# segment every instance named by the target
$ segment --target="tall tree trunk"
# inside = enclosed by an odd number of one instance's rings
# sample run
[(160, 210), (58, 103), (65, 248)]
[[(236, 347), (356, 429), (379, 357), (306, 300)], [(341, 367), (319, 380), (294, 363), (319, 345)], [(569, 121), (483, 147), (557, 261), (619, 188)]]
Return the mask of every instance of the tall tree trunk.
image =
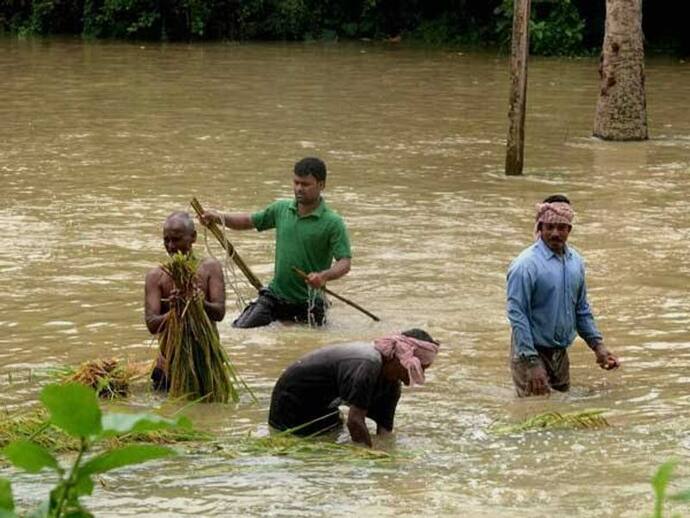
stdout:
[(647, 140), (648, 134), (645, 87), (643, 33), (642, 32), (642, 0), (606, 0), (606, 15), (605, 34), (600, 63), (600, 93), (597, 105), (594, 127), (594, 136), (607, 140)]
[(509, 127), (507, 141), (505, 175), (521, 175), (523, 170), (524, 152), (524, 127), (527, 91), (527, 64), (529, 53), (529, 38), (530, 0), (515, 0), (514, 4), (512, 41), (511, 52), (511, 86), (509, 100)]

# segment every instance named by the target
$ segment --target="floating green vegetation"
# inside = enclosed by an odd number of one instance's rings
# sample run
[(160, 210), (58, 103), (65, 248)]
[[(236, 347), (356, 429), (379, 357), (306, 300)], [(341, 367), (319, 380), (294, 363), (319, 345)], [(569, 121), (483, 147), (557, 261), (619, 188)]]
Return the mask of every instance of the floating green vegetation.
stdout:
[[(4, 447), (11, 442), (19, 440), (30, 440), (53, 453), (61, 453), (79, 451), (80, 445), (79, 439), (69, 435), (51, 423), (47, 412), (40, 408), (35, 408), (21, 414), (13, 415), (6, 411), (0, 412), (0, 448)], [(105, 447), (111, 448), (134, 443), (170, 444), (185, 442), (199, 442), (208, 441), (213, 438), (210, 434), (183, 427), (171, 427), (162, 429), (128, 432), (107, 437), (103, 441)]]
[(530, 417), (519, 423), (510, 425), (496, 425), (491, 428), (492, 432), (499, 434), (508, 434), (528, 431), (548, 429), (597, 429), (611, 426), (603, 416), (603, 410), (584, 410), (586, 411), (569, 413), (549, 412)]
[(171, 308), (159, 338), (161, 352), (165, 360), (164, 368), (169, 380), (171, 397), (216, 402), (239, 401), (239, 386), (243, 387), (255, 398), (253, 394), (241, 378), (222, 347), (216, 326), (211, 322), (204, 308), (204, 294), (197, 288), (195, 276), (199, 262), (192, 254), (176, 253), (162, 268), (172, 277), (178, 295), (170, 301)]

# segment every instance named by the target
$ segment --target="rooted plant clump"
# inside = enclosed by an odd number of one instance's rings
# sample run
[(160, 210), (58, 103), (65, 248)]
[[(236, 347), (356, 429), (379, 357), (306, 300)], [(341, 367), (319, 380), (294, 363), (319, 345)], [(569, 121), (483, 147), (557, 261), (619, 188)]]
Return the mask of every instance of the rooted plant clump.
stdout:
[(164, 369), (168, 377), (170, 388), (170, 395), (175, 398), (199, 399), (205, 402), (226, 402), (230, 399), (235, 402), (239, 401), (238, 384), (251, 392), (240, 377), (222, 347), (216, 326), (211, 322), (204, 308), (204, 294), (196, 285), (195, 276), (199, 262), (192, 254), (183, 254), (178, 252), (162, 267), (175, 283), (176, 295), (170, 301), (170, 310), (159, 337), (160, 350), (164, 359)]

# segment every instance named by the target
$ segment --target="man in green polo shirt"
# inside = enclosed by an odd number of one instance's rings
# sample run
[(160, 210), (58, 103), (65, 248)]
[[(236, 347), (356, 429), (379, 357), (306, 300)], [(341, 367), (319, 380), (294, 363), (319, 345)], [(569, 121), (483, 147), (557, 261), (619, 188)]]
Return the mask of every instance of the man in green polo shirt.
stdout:
[[(310, 296), (310, 288), (319, 289), (328, 282), (348, 274), (351, 264), (351, 251), (346, 227), (341, 217), (329, 208), (321, 196), (326, 180), (326, 166), (322, 160), (308, 156), (295, 164), (293, 182), (294, 200), (277, 200), (263, 210), (255, 213), (227, 214), (208, 209), (202, 218), (202, 224), (214, 222), (235, 230), (246, 230), (254, 228), (259, 231), (276, 228), (276, 238), (274, 276), (268, 288), (261, 289), (258, 299), (250, 304), (233, 323), (234, 327), (247, 328), (264, 326), (275, 320), (307, 322), (323, 325), (325, 317), (325, 304), (320, 296)], [(308, 273), (308, 279), (302, 280), (293, 270), (294, 266)]]

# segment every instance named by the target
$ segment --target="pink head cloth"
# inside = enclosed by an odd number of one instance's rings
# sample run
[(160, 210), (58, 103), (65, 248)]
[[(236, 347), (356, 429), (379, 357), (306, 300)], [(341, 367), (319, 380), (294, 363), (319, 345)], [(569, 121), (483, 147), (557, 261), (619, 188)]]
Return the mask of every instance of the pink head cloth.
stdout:
[(539, 228), (539, 223), (564, 223), (571, 226), (574, 218), (574, 212), (569, 203), (561, 202), (553, 202), (549, 203), (540, 203), (536, 204), (536, 212), (534, 232), (535, 239), (539, 239), (541, 235)]
[(418, 384), (424, 384), (425, 380), (424, 371), (421, 365), (430, 365), (436, 357), (439, 347), (436, 343), (417, 339), (399, 334), (380, 338), (374, 341), (374, 348), (379, 351), (384, 358), (389, 359), (397, 358), (402, 366), (408, 370), (411, 385)]

